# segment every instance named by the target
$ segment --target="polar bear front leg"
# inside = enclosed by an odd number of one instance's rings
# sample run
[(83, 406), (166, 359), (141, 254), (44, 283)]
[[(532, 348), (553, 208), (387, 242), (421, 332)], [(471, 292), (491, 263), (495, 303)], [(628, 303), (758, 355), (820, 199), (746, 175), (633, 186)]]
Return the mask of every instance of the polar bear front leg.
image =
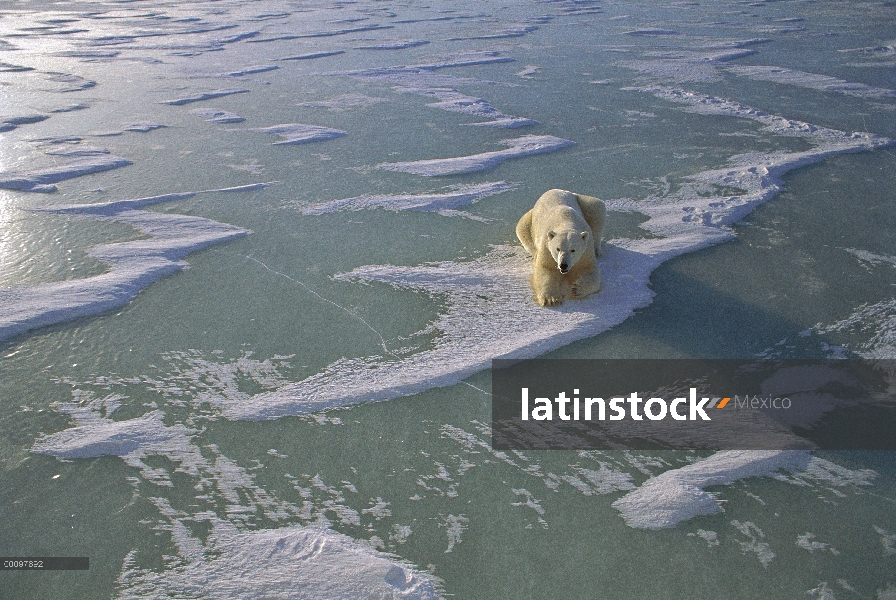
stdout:
[(558, 271), (555, 275), (556, 268), (551, 270), (537, 265), (531, 279), (531, 283), (534, 294), (534, 299), (540, 306), (559, 306), (569, 295), (569, 285)]
[(599, 268), (595, 265), (594, 269), (587, 273), (583, 274), (574, 281), (571, 285), (571, 294), (573, 299), (582, 299), (599, 291), (602, 286), (602, 276)]

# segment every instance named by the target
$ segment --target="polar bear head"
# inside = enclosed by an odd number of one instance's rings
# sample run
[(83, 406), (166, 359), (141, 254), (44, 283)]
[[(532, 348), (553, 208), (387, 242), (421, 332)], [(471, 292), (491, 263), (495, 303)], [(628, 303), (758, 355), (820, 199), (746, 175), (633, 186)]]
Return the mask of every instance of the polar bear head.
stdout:
[(547, 235), (547, 244), (552, 257), (556, 263), (561, 273), (566, 274), (585, 254), (588, 248), (588, 244), (590, 233), (587, 231), (580, 231), (569, 230), (565, 231), (550, 231)]

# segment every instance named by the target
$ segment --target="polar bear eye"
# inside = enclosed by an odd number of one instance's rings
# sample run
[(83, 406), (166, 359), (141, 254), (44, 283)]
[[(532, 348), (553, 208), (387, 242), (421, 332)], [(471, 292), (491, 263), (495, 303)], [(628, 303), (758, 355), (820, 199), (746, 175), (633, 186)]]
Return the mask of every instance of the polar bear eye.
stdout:
[(575, 249), (571, 249), (570, 252), (570, 253), (574, 253), (575, 251)]

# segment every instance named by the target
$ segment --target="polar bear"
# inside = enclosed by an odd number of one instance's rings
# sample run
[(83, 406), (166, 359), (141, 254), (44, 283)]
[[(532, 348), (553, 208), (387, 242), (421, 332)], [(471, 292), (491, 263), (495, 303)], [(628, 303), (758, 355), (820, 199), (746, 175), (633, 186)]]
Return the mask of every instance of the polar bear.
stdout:
[(605, 220), (606, 210), (604, 202), (597, 198), (557, 189), (552, 189), (543, 194), (531, 209), (519, 220), (515, 233), (528, 252), (534, 256), (534, 270), (530, 280), (536, 302), (542, 306), (557, 306), (567, 299), (581, 299), (601, 290), (602, 278), (596, 259), (602, 256), (601, 235)]

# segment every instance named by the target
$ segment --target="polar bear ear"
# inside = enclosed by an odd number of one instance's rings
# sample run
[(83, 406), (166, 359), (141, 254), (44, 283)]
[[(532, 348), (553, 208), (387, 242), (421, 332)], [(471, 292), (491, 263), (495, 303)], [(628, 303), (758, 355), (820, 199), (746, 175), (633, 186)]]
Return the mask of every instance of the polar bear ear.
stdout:
[(556, 235), (554, 231), (550, 231), (547, 235), (549, 240), (552, 240), (555, 236)]
[(588, 234), (588, 232), (586, 231), (582, 231), (581, 234), (581, 236), (583, 240), (587, 240)]

